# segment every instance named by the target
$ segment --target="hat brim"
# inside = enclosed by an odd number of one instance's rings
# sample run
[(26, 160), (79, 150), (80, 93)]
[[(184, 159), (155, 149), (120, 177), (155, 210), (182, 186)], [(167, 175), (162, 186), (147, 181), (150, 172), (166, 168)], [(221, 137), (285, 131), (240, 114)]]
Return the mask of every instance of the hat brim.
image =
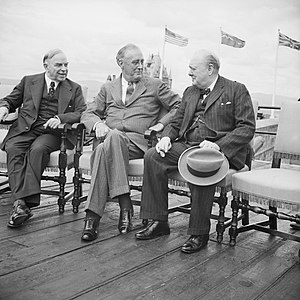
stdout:
[(225, 177), (228, 172), (229, 168), (229, 163), (226, 157), (224, 155), (224, 160), (220, 168), (217, 173), (211, 176), (207, 177), (199, 177), (194, 175), (189, 172), (187, 165), (187, 157), (190, 153), (196, 149), (199, 149), (199, 146), (193, 146), (193, 147), (186, 149), (181, 155), (178, 161), (178, 169), (180, 174), (186, 181), (195, 185), (204, 186), (215, 184), (219, 182)]

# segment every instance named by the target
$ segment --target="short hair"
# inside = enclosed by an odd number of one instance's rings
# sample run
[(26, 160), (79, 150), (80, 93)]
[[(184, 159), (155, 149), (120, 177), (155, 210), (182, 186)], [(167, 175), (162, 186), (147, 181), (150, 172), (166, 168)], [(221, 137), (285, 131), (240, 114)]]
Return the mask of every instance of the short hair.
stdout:
[(119, 50), (116, 56), (117, 63), (120, 59), (124, 58), (126, 52), (130, 50), (136, 49), (141, 50), (134, 44), (130, 43), (126, 45)]
[(43, 59), (43, 63), (44, 63), (49, 59), (50, 59), (56, 55), (60, 53), (65, 53), (62, 50), (57, 48), (58, 49), (53, 49), (48, 51), (44, 56)]

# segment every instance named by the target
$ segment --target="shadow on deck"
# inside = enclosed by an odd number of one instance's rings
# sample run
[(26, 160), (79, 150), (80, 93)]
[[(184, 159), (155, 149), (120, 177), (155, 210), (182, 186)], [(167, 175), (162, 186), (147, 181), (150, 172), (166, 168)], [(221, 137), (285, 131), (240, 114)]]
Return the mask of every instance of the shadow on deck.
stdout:
[[(7, 217), (11, 205), (8, 193), (0, 196), (0, 299), (153, 299), (268, 299), (300, 299), (300, 266), (298, 258), (299, 243), (272, 236), (262, 232), (252, 231), (238, 235), (236, 247), (229, 247), (228, 231), (226, 229), (223, 244), (217, 244), (215, 231), (216, 221), (212, 221), (209, 245), (200, 252), (190, 255), (181, 253), (180, 248), (187, 238), (188, 215), (181, 213), (172, 213), (169, 218), (172, 234), (149, 241), (137, 241), (134, 237), (135, 232), (142, 226), (139, 217), (139, 207), (135, 207), (134, 221), (134, 230), (125, 236), (118, 235), (117, 226), (119, 210), (117, 203), (108, 202), (105, 214), (101, 220), (99, 238), (91, 243), (85, 243), (80, 240), (84, 215), (84, 205), (81, 203), (79, 214), (73, 214), (71, 204), (67, 203), (64, 215), (59, 215), (55, 197), (43, 195), (42, 205), (34, 210), (34, 215), (23, 228), (13, 229), (6, 227)], [(300, 233), (289, 228), (289, 222), (279, 221), (279, 227), (299, 235)], [(170, 202), (185, 201), (178, 196), (171, 195)], [(139, 192), (132, 192), (132, 197), (136, 199), (140, 197)], [(261, 216), (252, 216), (258, 220)], [(264, 167), (258, 163), (257, 167)], [(230, 204), (226, 209), (230, 211)], [(73, 185), (67, 184), (70, 189)]]

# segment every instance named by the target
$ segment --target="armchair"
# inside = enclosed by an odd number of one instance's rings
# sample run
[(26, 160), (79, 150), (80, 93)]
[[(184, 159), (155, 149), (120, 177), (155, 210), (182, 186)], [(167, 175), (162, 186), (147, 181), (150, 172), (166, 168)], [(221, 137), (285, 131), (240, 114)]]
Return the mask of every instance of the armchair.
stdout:
[[(294, 222), (300, 225), (300, 214), (293, 215), (277, 211), (280, 209), (285, 209), (297, 212), (300, 212), (300, 170), (299, 166), (300, 156), (300, 121), (299, 117), (300, 111), (300, 103), (286, 103), (282, 105), (274, 148), (272, 164), (271, 168), (255, 170), (241, 174), (236, 174), (232, 176), (233, 199), (232, 202), (232, 218), (231, 227), (229, 231), (230, 237), (230, 246), (236, 245), (236, 238), (239, 233), (251, 230), (256, 230), (300, 242), (300, 237), (288, 232), (281, 231), (277, 229), (277, 219), (281, 219)], [(262, 214), (268, 216), (267, 220), (262, 222), (249, 224), (249, 215), (243, 216), (243, 226), (238, 227), (238, 213), (240, 209), (247, 212), (251, 211), (258, 214)], [(249, 205), (250, 202), (258, 203), (264, 207)], [(283, 162), (287, 163), (284, 166)]]
[[(90, 183), (90, 179), (84, 175), (90, 175), (90, 159), (92, 152), (92, 146), (85, 142), (85, 128), (83, 124), (74, 124), (73, 128), (77, 133), (77, 142), (74, 160), (74, 193), (72, 202), (73, 206), (73, 212), (77, 213), (80, 203), (86, 200), (87, 196), (82, 194), (82, 183)], [(244, 167), (239, 171), (232, 169), (230, 169), (227, 175), (217, 186), (214, 200), (219, 206), (219, 215), (212, 215), (211, 218), (218, 220), (217, 229), (217, 241), (220, 242), (223, 240), (223, 234), (225, 230), (230, 224), (231, 218), (225, 216), (225, 210), (228, 200), (227, 194), (231, 191), (231, 179), (233, 174), (247, 171), (251, 169), (251, 163), (253, 152), (251, 145), (249, 145), (248, 150), (247, 161)], [(142, 191), (141, 181), (142, 183), (144, 164), (143, 159), (134, 159), (129, 161), (128, 179), (132, 190)], [(190, 198), (190, 194), (187, 183), (180, 175), (178, 171), (177, 171), (170, 174), (169, 181), (169, 192), (172, 193)], [(190, 213), (190, 202), (188, 198), (187, 203), (182, 205), (175, 205), (169, 209), (169, 214), (176, 211), (179, 212)], [(158, 134), (154, 131), (146, 131), (145, 137), (148, 141), (148, 148), (152, 147), (157, 142)], [(140, 205), (140, 200), (134, 200), (133, 205)], [(143, 219), (143, 223), (147, 222)]]
[[(61, 136), (61, 141), (60, 150), (55, 151), (50, 154), (50, 159), (48, 164), (42, 177), (42, 180), (51, 181), (59, 184), (58, 190), (48, 189), (42, 186), (41, 194), (55, 195), (59, 197), (57, 202), (59, 209), (59, 213), (63, 213), (67, 201), (72, 198), (74, 192), (67, 193), (65, 190), (66, 182), (67, 180), (66, 171), (73, 168), (74, 161), (74, 157), (75, 149), (67, 149), (67, 141), (66, 139), (67, 133), (71, 133), (73, 127), (69, 124), (60, 124), (58, 128), (60, 132)], [(14, 113), (10, 113), (8, 117), (5, 122), (0, 122), (0, 145), (6, 135), (9, 128), (13, 122), (17, 119), (18, 115), (18, 110)], [(1, 150), (0, 151), (0, 177), (7, 177), (6, 160), (6, 152)], [(8, 180), (5, 180), (0, 183), (0, 194), (1, 194), (10, 190), (8, 183)], [(83, 94), (85, 101), (87, 98), (87, 86), (81, 85)], [(46, 173), (50, 171), (52, 173), (54, 172), (59, 174), (56, 175), (48, 174)]]

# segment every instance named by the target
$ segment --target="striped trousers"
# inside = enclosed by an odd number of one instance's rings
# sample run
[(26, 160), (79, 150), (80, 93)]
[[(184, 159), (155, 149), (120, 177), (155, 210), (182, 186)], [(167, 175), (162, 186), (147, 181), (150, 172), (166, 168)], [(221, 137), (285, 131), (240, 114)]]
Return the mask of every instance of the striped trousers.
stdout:
[[(144, 156), (144, 171), (140, 218), (145, 219), (151, 219), (164, 221), (168, 221), (168, 173), (177, 170), (177, 166), (178, 160), (182, 152), (189, 148), (190, 146), (182, 142), (176, 142), (172, 144), (172, 148), (167, 152), (165, 157), (161, 157), (154, 148), (149, 149)], [(189, 222), (188, 233), (190, 235), (197, 235), (208, 234), (210, 230), (210, 218), (215, 190), (216, 184), (208, 186), (199, 186), (188, 184), (191, 192), (191, 210)]]

